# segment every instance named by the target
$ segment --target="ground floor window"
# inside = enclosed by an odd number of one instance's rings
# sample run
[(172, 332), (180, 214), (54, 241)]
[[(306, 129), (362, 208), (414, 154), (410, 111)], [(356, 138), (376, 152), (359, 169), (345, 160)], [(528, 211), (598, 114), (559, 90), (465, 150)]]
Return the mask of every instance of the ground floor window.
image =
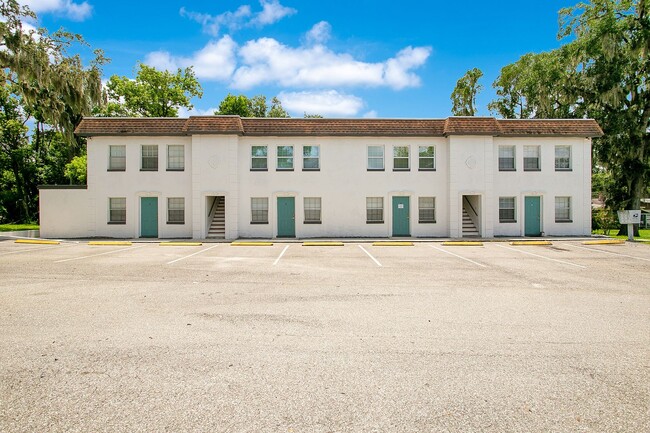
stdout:
[(184, 224), (184, 217), (185, 213), (184, 208), (184, 198), (167, 198), (167, 224)]
[(251, 223), (256, 224), (268, 224), (268, 198), (263, 197), (261, 198), (251, 198)]
[(435, 223), (435, 197), (419, 197), (419, 223)]
[(507, 223), (516, 222), (515, 205), (515, 197), (499, 197), (499, 223)]
[(555, 197), (555, 222), (571, 222), (571, 197)]
[(317, 197), (304, 197), (304, 223), (321, 223), (321, 198)]
[(120, 197), (118, 198), (109, 198), (109, 224), (126, 224), (126, 197)]
[(383, 205), (383, 197), (366, 197), (367, 219), (367, 223), (383, 223), (384, 219), (383, 216), (384, 212)]

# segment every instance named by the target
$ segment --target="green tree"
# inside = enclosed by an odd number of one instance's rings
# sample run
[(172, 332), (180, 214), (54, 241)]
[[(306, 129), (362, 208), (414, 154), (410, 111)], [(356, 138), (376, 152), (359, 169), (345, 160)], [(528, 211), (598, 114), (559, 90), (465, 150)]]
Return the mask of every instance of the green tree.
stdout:
[(102, 116), (174, 117), (178, 117), (178, 109), (182, 107), (192, 109), (191, 98), (203, 96), (202, 87), (196, 78), (192, 67), (178, 69), (175, 74), (168, 71), (160, 71), (153, 67), (140, 63), (138, 69), (135, 80), (115, 75), (111, 76), (106, 86), (106, 95), (107, 103), (104, 109), (98, 110), (96, 114)]
[(87, 173), (87, 155), (84, 155), (79, 156), (75, 157), (70, 163), (66, 164), (65, 169), (65, 176), (69, 178), (71, 184), (76, 184), (83, 185), (86, 183)]
[(478, 83), (479, 79), (483, 76), (483, 72), (479, 68), (474, 68), (467, 71), (464, 76), (459, 79), (451, 95), (452, 104), (452, 114), (455, 116), (474, 116), (476, 111), (476, 95), (483, 89), (482, 85)]
[(267, 106), (265, 95), (259, 95), (249, 98), (244, 95), (233, 95), (229, 93), (220, 103), (218, 109), (214, 114), (219, 115), (238, 115), (242, 117), (290, 117), (288, 113), (283, 108), (281, 102), (277, 97), (273, 97), (271, 101), (271, 108)]
[(323, 118), (323, 116), (319, 114), (309, 114), (305, 112), (303, 117), (306, 118)]

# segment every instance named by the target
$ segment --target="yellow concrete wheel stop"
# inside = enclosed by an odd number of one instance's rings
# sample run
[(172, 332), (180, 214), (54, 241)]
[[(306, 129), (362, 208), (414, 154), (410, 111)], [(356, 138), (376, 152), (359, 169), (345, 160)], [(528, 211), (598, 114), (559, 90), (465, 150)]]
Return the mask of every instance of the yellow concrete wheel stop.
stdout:
[(268, 242), (240, 241), (236, 241), (231, 243), (231, 246), (273, 246), (273, 242)]
[(202, 242), (160, 242), (159, 245), (162, 246), (202, 246)]
[(604, 239), (602, 240), (595, 240), (585, 241), (581, 243), (584, 245), (620, 245), (625, 244), (625, 240), (621, 239)]
[(315, 241), (311, 242), (303, 242), (302, 246), (344, 246), (343, 242), (331, 242), (323, 241), (321, 242)]
[(552, 245), (552, 241), (513, 241), (509, 243), (511, 244), (509, 245), (519, 246), (523, 246), (528, 245), (537, 246)]
[(483, 242), (477, 241), (447, 241), (442, 243), (443, 246), (483, 246)]
[(50, 245), (59, 245), (60, 241), (47, 240), (31, 239), (19, 239), (14, 242), (20, 244), (31, 244)]
[(373, 242), (372, 246), (414, 246), (413, 242), (407, 241), (380, 241), (376, 242)]
[(131, 246), (133, 242), (127, 241), (90, 241), (89, 240), (88, 245), (95, 246)]

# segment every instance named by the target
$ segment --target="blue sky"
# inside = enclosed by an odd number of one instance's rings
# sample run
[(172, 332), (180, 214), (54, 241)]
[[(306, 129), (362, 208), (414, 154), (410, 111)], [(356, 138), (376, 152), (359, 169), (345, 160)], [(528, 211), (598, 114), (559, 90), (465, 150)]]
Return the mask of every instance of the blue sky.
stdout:
[(193, 100), (195, 108), (190, 114), (210, 114), (227, 93), (254, 95), (278, 96), (293, 117), (302, 117), (304, 112), (339, 117), (443, 118), (451, 114), (450, 95), (457, 80), (470, 68), (477, 67), (485, 72), (481, 82), (484, 88), (477, 101), (479, 115), (489, 115), (486, 105), (495, 96), (491, 85), (502, 67), (515, 61), (524, 53), (546, 51), (557, 47), (558, 10), (576, 4), (575, 0), (552, 0), (528, 2), (509, 0), (490, 2), (469, 0), (464, 2), (436, 1), (330, 0), (326, 2), (287, 0), (150, 1), (146, 0), (22, 0), (38, 13), (39, 25), (53, 31), (61, 27), (84, 36), (93, 48), (101, 48), (112, 61), (104, 69), (105, 76), (118, 75), (132, 77), (139, 61), (161, 68), (173, 68), (193, 65), (204, 90), (203, 98)]

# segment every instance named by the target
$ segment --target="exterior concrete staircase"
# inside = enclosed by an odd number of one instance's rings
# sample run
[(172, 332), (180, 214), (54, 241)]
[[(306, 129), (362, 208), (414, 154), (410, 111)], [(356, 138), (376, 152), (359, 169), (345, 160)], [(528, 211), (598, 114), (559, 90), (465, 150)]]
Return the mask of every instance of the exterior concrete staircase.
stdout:
[(479, 232), (477, 228), (472, 220), (464, 206), (463, 208), (462, 234), (462, 237), (479, 237)]
[(225, 239), (225, 197), (219, 196), (215, 198), (216, 202), (216, 206), (211, 223), (208, 233), (207, 238), (220, 239)]

